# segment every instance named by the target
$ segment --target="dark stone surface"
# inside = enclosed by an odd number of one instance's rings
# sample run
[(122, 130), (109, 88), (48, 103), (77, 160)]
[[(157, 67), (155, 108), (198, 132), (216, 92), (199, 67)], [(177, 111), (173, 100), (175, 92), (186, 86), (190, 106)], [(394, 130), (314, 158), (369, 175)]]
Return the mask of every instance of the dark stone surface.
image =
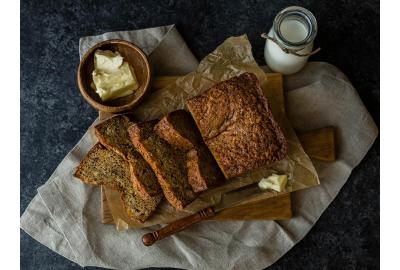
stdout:
[[(247, 33), (252, 44), (255, 57), (260, 64), (264, 64), (263, 55), (264, 41), (258, 35), (268, 29), (276, 13), (288, 5), (299, 5), (310, 9), (316, 16), (319, 23), (319, 32), (316, 43), (324, 49), (310, 59), (330, 62), (340, 68), (351, 80), (374, 119), (379, 126), (379, 6), (378, 0), (360, 1), (258, 1), (254, 0), (242, 1), (54, 1), (22, 0), (21, 5), (21, 201), (20, 214), (36, 194), (36, 189), (45, 182), (62, 159), (75, 144), (96, 117), (96, 113), (80, 96), (75, 81), (75, 74), (78, 63), (78, 40), (81, 36), (97, 34), (109, 31), (137, 29), (176, 23), (179, 30), (199, 60), (210, 52), (227, 37)], [(338, 196), (311, 231), (305, 238), (269, 269), (379, 269), (379, 145), (377, 141), (360, 165), (356, 168)], [(38, 243), (21, 231), (21, 269), (79, 269), (79, 266), (54, 253)]]

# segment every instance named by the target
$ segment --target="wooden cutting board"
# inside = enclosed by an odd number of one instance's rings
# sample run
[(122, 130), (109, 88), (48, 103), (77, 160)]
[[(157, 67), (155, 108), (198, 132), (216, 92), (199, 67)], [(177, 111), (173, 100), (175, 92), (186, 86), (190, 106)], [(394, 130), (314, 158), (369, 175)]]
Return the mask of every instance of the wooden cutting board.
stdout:
[[(281, 220), (290, 219), (293, 215), (291, 205), (291, 197), (289, 193), (283, 195), (233, 207), (222, 211), (210, 219), (215, 220)], [(334, 134), (334, 128), (328, 127), (298, 135), (306, 153), (312, 158), (327, 161), (334, 161), (335, 157)], [(284, 96), (282, 75), (277, 73), (267, 73), (268, 83), (268, 91), (273, 91), (277, 101), (281, 104), (283, 111), (285, 108), (285, 101)], [(109, 208), (103, 187), (101, 189), (101, 211), (102, 223), (106, 224), (113, 223), (113, 219)], [(152, 83), (152, 91), (156, 91), (161, 89), (173, 82), (179, 77), (176, 76), (164, 76), (155, 78)], [(100, 113), (100, 118), (106, 117), (107, 115)]]

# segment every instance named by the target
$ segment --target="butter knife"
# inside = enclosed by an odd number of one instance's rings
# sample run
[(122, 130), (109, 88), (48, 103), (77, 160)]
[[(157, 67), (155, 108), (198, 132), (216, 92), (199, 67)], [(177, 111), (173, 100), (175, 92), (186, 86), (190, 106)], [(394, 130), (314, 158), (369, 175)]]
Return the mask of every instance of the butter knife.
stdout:
[(243, 201), (259, 194), (266, 191), (259, 188), (257, 182), (255, 183), (251, 183), (242, 187), (228, 192), (222, 195), (221, 201), (217, 204), (215, 206), (211, 206), (201, 210), (191, 215), (175, 221), (156, 231), (149, 233), (143, 235), (142, 241), (145, 246), (150, 246), (157, 241), (165, 238), (185, 229), (190, 226), (201, 221), (209, 218), (213, 216), (217, 213), (225, 209), (236, 205)]

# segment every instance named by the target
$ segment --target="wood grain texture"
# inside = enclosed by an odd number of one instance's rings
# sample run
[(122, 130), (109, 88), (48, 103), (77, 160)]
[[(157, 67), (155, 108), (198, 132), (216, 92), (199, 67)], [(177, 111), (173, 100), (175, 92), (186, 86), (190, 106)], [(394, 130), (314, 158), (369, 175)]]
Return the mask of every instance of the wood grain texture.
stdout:
[(153, 244), (157, 241), (165, 238), (176, 233), (181, 231), (194, 224), (207, 219), (215, 215), (215, 213), (212, 207), (208, 207), (194, 214), (175, 221), (167, 225), (160, 229), (150, 233), (143, 235), (142, 241), (145, 246), (149, 246)]
[[(232, 208), (226, 209), (218, 213), (214, 216), (209, 219), (212, 220), (285, 220), (290, 219), (293, 215), (291, 205), (291, 194), (284, 194), (279, 196), (263, 200), (253, 202), (246, 204), (236, 206)], [(105, 192), (103, 187), (101, 187), (101, 192), (102, 196), (101, 203), (101, 207), (102, 211), (101, 216), (101, 222), (104, 224), (113, 224), (114, 221), (105, 196), (104, 193)]]
[[(290, 219), (293, 215), (291, 205), (291, 194), (284, 194), (280, 196), (253, 202), (246, 204), (236, 206), (222, 211), (211, 217), (210, 220), (283, 220)], [(316, 130), (303, 134), (299, 135), (300, 141), (305, 144), (304, 150), (311, 158), (330, 161), (335, 156), (334, 137), (334, 128), (323, 128), (324, 131)], [(268, 90), (273, 91), (276, 101), (280, 103), (283, 109), (285, 108), (285, 100), (284, 96), (282, 75), (277, 73), (267, 73), (267, 82)], [(156, 91), (161, 89), (172, 83), (180, 77), (177, 76), (164, 76), (153, 78), (151, 85), (152, 91)], [(106, 199), (102, 200), (102, 208), (104, 211), (102, 214), (102, 223), (114, 223), (108, 207)], [(319, 143), (324, 150), (319, 150)], [(100, 117), (104, 116), (104, 113), (100, 113)], [(326, 140), (324, 136), (327, 136)]]
[(291, 197), (290, 192), (279, 196), (261, 200), (241, 205), (236, 206), (219, 212), (214, 216), (209, 219), (211, 220), (286, 220), (292, 218), (293, 214), (291, 204)]
[(335, 161), (336, 157), (335, 152), (335, 132), (333, 127), (327, 127), (315, 130), (302, 134), (298, 136), (301, 143), (306, 153), (312, 158), (323, 161), (331, 162)]
[(283, 111), (285, 112), (285, 102), (283, 86), (283, 79), (282, 74), (278, 73), (267, 73), (267, 81), (268, 91), (273, 93), (274, 98), (275, 96), (275, 101), (279, 103), (280, 104)]
[(103, 186), (101, 186), (101, 220), (102, 224), (110, 224), (114, 223), (114, 221), (112, 216), (111, 211), (107, 202), (107, 197), (106, 199), (105, 191)]

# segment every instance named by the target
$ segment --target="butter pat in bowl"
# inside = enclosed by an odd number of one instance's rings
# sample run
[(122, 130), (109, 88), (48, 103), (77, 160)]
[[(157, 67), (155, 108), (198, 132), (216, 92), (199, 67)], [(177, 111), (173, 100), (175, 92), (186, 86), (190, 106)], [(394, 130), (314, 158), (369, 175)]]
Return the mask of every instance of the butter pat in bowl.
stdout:
[(90, 49), (88, 51), (82, 59), (78, 68), (77, 79), (78, 85), (81, 93), (88, 103), (98, 110), (110, 113), (116, 113), (126, 111), (131, 109), (136, 106), (146, 93), (149, 87), (151, 75), (150, 66), (146, 56), (138, 47), (131, 43), (123, 40), (108, 40), (97, 44)]
[(92, 73), (93, 82), (92, 86), (103, 101), (112, 100), (132, 94), (139, 86), (133, 68), (126, 62), (118, 51), (114, 52), (108, 50), (104, 51), (99, 49), (95, 51), (94, 62), (95, 69)]

